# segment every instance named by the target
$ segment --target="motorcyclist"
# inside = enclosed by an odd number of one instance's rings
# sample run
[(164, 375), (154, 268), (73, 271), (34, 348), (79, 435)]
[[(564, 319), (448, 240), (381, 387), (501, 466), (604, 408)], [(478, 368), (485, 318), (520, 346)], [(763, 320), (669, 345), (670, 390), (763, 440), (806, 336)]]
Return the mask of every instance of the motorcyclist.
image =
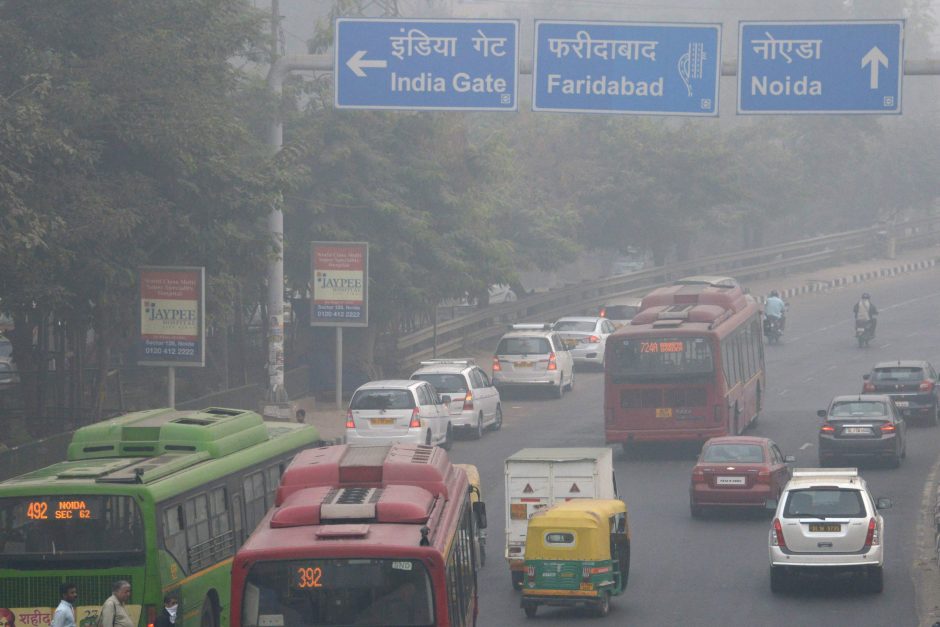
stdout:
[(871, 336), (874, 337), (877, 320), (878, 311), (876, 307), (871, 301), (870, 293), (862, 293), (861, 299), (855, 304), (853, 309), (856, 322), (864, 322), (870, 325), (871, 332)]
[(777, 290), (772, 290), (765, 302), (764, 307), (764, 314), (766, 318), (776, 320), (781, 334), (785, 326), (785, 316), (786, 306), (785, 302), (781, 299)]

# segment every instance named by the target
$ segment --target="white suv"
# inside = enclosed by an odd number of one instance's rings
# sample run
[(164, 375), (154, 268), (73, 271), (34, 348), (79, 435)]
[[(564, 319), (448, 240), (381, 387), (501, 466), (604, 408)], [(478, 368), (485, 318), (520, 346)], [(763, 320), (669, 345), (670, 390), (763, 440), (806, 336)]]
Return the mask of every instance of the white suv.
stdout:
[(559, 335), (552, 330), (552, 324), (514, 324), (511, 331), (503, 336), (500, 340), (493, 359), (493, 383), (500, 391), (511, 386), (524, 387), (549, 387), (556, 398), (561, 398), (566, 390), (571, 391), (574, 386), (575, 378), (573, 358)]
[(366, 383), (358, 388), (351, 399), (346, 418), (346, 442), (352, 445), (375, 445), (396, 443), (435, 444), (448, 450), (453, 442), (453, 431), (448, 411), (442, 403), (450, 401), (446, 394), (442, 399), (430, 383), (418, 380), (383, 380)]
[(477, 366), (473, 359), (435, 359), (421, 362), (421, 367), (411, 375), (411, 380), (422, 380), (431, 383), (441, 397), (447, 394), (450, 398), (449, 413), (450, 421), (454, 428), (469, 432), (474, 439), (480, 439), (485, 428), (499, 430), (502, 425), (502, 412), (500, 395), (485, 372)]
[(864, 576), (869, 591), (877, 593), (883, 591), (884, 541), (884, 521), (878, 510), (889, 508), (892, 503), (887, 499), (873, 500), (865, 482), (854, 467), (828, 469), (795, 469), (778, 502), (767, 501), (768, 509), (775, 508), (775, 514), (769, 535), (770, 583), (772, 592), (783, 592), (791, 575), (799, 573), (847, 573)]

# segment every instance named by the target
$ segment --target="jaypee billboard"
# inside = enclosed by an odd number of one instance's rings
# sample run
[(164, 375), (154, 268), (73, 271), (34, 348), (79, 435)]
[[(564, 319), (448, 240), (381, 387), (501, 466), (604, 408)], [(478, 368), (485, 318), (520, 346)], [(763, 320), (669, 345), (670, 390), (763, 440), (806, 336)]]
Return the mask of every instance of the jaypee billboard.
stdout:
[(148, 366), (205, 366), (205, 275), (203, 267), (144, 267), (139, 269), (140, 327), (140, 337), (138, 349), (138, 364)]
[(368, 326), (368, 244), (363, 242), (312, 242), (311, 247), (311, 326), (338, 326), (361, 327)]

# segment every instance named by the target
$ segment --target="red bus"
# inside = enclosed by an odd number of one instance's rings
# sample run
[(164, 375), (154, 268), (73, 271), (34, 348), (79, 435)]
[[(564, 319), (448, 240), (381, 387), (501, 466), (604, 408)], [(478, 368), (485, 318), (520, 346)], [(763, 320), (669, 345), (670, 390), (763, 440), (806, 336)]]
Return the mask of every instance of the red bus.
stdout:
[(471, 487), (465, 472), (451, 463), (443, 449), (422, 445), (399, 445), (354, 447), (343, 445), (306, 450), (298, 454), (282, 476), (274, 506), (237, 553), (232, 566), (231, 627), (296, 627), (354, 625), (415, 627), (438, 626), (468, 627), (476, 624), (478, 553), (476, 543), (478, 527), (485, 527), (485, 509), (480, 501), (471, 506)]
[(608, 443), (627, 444), (648, 441), (703, 441), (711, 437), (741, 433), (760, 413), (765, 385), (764, 359), (759, 306), (734, 282), (679, 282), (675, 285), (654, 290), (643, 299), (640, 312), (626, 325), (610, 336), (606, 346), (605, 385), (605, 438)]

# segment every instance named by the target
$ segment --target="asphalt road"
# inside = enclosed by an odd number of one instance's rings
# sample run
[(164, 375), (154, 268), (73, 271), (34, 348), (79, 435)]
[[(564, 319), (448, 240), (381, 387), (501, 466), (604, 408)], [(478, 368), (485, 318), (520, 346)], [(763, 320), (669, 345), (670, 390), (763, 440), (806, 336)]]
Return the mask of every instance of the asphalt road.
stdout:
[[(573, 392), (558, 401), (544, 395), (518, 393), (504, 401), (505, 423), (502, 432), (488, 433), (481, 442), (458, 441), (450, 455), (457, 462), (477, 464), (481, 472), (489, 521), (488, 561), (480, 576), (480, 627), (532, 624), (549, 625), (587, 624), (752, 626), (757, 625), (918, 625), (914, 586), (915, 535), (925, 478), (940, 452), (940, 429), (909, 428), (908, 455), (900, 469), (862, 468), (874, 496), (890, 496), (895, 506), (886, 512), (886, 580), (884, 593), (874, 596), (857, 591), (851, 581), (808, 582), (792, 594), (774, 595), (769, 591), (767, 546), (768, 516), (725, 513), (694, 521), (688, 511), (689, 474), (697, 451), (689, 448), (656, 447), (625, 455), (616, 448), (615, 465), (619, 485), (628, 506), (633, 538), (630, 584), (623, 596), (613, 598), (610, 616), (599, 620), (577, 610), (542, 607), (536, 619), (525, 619), (503, 558), (504, 528), (503, 460), (518, 449), (531, 446), (603, 446), (602, 373), (580, 372)], [(765, 347), (768, 389), (765, 412), (750, 433), (775, 439), (785, 453), (797, 456), (796, 467), (816, 466), (817, 409), (825, 407), (833, 395), (860, 391), (863, 375), (875, 361), (902, 358), (927, 358), (940, 367), (940, 271), (931, 271), (793, 300), (783, 344)], [(877, 337), (871, 348), (861, 349), (854, 343), (851, 308), (862, 289), (870, 291), (881, 311)]]

